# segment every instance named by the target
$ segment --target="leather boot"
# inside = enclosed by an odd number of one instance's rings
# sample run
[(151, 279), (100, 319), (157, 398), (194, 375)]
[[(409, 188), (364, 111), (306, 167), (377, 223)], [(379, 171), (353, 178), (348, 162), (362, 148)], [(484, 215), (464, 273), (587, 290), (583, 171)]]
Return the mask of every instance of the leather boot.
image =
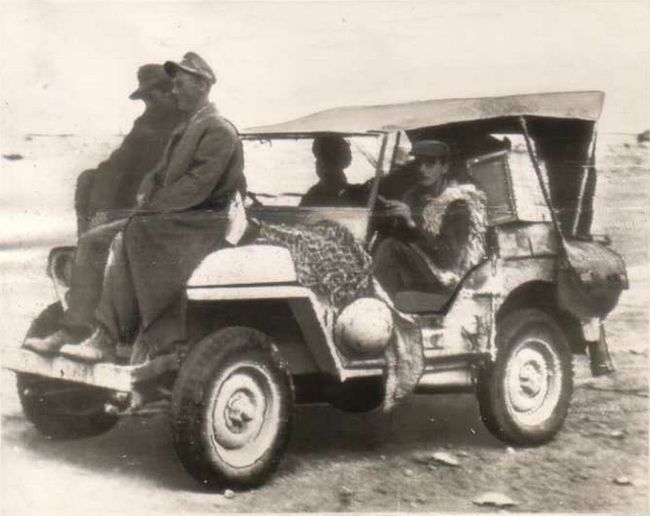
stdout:
[(100, 327), (96, 329), (90, 337), (77, 345), (66, 345), (61, 348), (60, 353), (69, 357), (85, 362), (93, 363), (104, 362), (113, 362), (116, 358), (115, 348), (116, 344), (104, 329)]
[(79, 342), (67, 329), (61, 329), (45, 337), (41, 338), (31, 337), (33, 338), (27, 338), (23, 344), (23, 348), (28, 349), (40, 354), (56, 354), (64, 345)]
[(588, 343), (588, 349), (590, 361), (590, 366), (591, 372), (594, 377), (606, 375), (616, 371), (610, 356), (603, 326), (601, 323), (600, 330), (600, 335), (598, 341)]

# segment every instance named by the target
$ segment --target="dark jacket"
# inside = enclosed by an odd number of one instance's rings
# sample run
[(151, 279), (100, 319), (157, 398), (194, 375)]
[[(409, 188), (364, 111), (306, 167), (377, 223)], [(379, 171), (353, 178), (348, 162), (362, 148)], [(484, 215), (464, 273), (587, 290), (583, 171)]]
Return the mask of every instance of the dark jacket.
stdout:
[(152, 169), (160, 159), (172, 131), (181, 121), (182, 115), (179, 111), (151, 107), (135, 120), (133, 126), (118, 148), (112, 152), (108, 159), (99, 164), (97, 168), (84, 171), (77, 180), (75, 196), (75, 208), (77, 215), (79, 234), (85, 232), (91, 219), (98, 213), (133, 208), (136, 203), (136, 193), (140, 184), (146, 173)]
[(337, 206), (346, 205), (342, 196), (348, 186), (349, 186), (345, 175), (342, 169), (328, 169), (323, 174), (324, 178), (309, 188), (309, 189), (302, 198), (300, 202), (300, 207), (316, 207)]

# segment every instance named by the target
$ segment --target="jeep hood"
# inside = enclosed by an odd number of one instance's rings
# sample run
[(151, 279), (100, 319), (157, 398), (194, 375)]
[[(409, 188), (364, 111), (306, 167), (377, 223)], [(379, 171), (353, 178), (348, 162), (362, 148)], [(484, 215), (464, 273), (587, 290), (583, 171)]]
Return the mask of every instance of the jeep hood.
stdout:
[(286, 283), (296, 282), (297, 278), (290, 252), (285, 247), (266, 245), (250, 245), (246, 246), (221, 249), (206, 256), (190, 277), (187, 286), (191, 288), (214, 286), (223, 286)]

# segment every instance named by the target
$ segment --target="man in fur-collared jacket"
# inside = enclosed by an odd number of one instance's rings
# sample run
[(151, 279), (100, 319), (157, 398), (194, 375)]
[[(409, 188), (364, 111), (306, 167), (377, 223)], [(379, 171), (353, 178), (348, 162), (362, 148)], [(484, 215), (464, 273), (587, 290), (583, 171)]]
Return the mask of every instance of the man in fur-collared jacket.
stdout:
[(412, 183), (398, 199), (384, 199), (381, 217), (391, 222), (389, 234), (380, 241), (373, 255), (374, 273), (382, 286), (391, 296), (400, 291), (416, 291), (440, 293), (450, 293), (463, 276), (484, 257), (486, 222), (485, 196), (473, 184), (461, 183), (449, 177), (449, 147), (443, 142), (429, 140), (414, 143), (411, 153), (415, 158), (416, 171), (408, 177)]

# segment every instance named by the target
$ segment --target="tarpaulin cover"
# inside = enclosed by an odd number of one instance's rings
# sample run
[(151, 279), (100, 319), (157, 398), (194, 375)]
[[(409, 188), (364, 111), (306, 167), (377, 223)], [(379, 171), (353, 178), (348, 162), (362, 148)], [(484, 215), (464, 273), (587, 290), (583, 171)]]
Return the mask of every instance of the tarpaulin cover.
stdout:
[(383, 105), (339, 107), (319, 112), (290, 121), (278, 124), (254, 127), (245, 130), (242, 134), (300, 134), (329, 132), (338, 133), (363, 133), (371, 131), (383, 131), (410, 130), (452, 123), (475, 121), (506, 117), (528, 116), (595, 121), (599, 118), (604, 100), (604, 93), (596, 91), (529, 94), (498, 97), (459, 99), (429, 100)]

